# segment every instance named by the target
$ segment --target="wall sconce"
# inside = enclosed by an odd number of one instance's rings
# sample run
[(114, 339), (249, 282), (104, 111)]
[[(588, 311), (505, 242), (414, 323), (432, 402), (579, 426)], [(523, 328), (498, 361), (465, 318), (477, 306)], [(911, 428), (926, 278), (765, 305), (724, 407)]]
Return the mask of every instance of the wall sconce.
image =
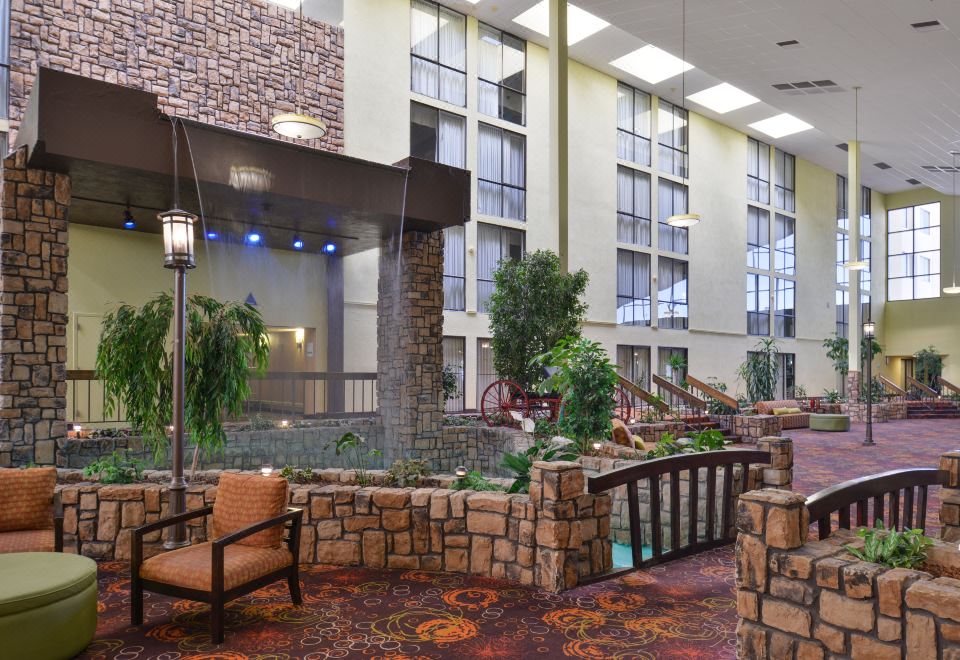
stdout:
[(281, 419), (279, 425), (281, 429), (285, 429), (289, 428), (289, 421), (285, 419), (282, 420)]
[(295, 328), (295, 342), (297, 345), (297, 347), (302, 349), (304, 341), (305, 335), (305, 328)]

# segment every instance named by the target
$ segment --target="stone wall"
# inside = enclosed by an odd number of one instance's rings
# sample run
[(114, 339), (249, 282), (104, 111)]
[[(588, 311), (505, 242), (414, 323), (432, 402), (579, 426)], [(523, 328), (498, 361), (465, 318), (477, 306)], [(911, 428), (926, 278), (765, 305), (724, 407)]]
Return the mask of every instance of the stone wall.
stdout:
[[(305, 509), (300, 560), (313, 563), (469, 573), (533, 584), (555, 591), (575, 587), (582, 579), (609, 571), (613, 562), (609, 539), (610, 496), (585, 494), (583, 470), (576, 463), (535, 463), (529, 495), (452, 490), (445, 488), (390, 488), (337, 484), (292, 487), (290, 504)], [(168, 490), (162, 485), (120, 485), (78, 484), (59, 486), (64, 508), (65, 550), (103, 559), (129, 560), (132, 528), (168, 515)], [(188, 511), (214, 503), (217, 487), (210, 484), (190, 485), (186, 498)], [(207, 520), (202, 518), (187, 525), (192, 542), (207, 540)], [(163, 552), (160, 532), (146, 537), (145, 557)]]
[(517, 453), (527, 450), (534, 442), (531, 436), (519, 430), (505, 427), (445, 426), (434, 448), (417, 452), (419, 458), (429, 461), (435, 471), (453, 473), (458, 466), (465, 466), (469, 470), (479, 471), (485, 476), (511, 476), (512, 472), (503, 468), (501, 464), (506, 453)]
[(887, 567), (858, 560), (842, 546), (864, 542), (849, 530), (839, 530), (823, 541), (808, 540), (809, 519), (803, 495), (779, 490), (755, 491), (741, 496), (737, 512), (738, 538), (736, 550), (738, 629), (738, 658), (827, 658), (917, 659), (960, 658), (960, 580), (935, 575), (960, 576), (960, 554), (954, 545), (938, 542), (931, 548), (923, 571)]
[(71, 194), (70, 177), (27, 167), (25, 147), (3, 160), (2, 183), (2, 210), (0, 214), (0, 333), (0, 467), (33, 463), (47, 465), (55, 463), (55, 441), (65, 436), (67, 281), (67, 214)]
[[(891, 420), (901, 420), (907, 418), (907, 406), (905, 402), (886, 402), (884, 403), (875, 403), (872, 407), (872, 420), (876, 423), (884, 423)], [(867, 419), (867, 404), (863, 401), (859, 402), (849, 402), (841, 405), (841, 412), (850, 416), (852, 422), (865, 423)]]
[(302, 99), (303, 111), (323, 119), (329, 128), (326, 137), (312, 143), (330, 151), (343, 151), (343, 29), (303, 17), (303, 93), (296, 75), (297, 32), (294, 12), (261, 0), (192, 0), (188, 2), (117, 0), (108, 3), (40, 0), (12, 0), (10, 7), (10, 118), (13, 131), (18, 127), (39, 65), (157, 93), (162, 112), (251, 133), (279, 137), (271, 132), (270, 119), (276, 112), (294, 112), (296, 99)]
[(733, 433), (741, 438), (741, 442), (754, 444), (761, 438), (772, 436), (779, 436), (782, 432), (782, 419), (774, 415), (735, 415), (733, 419)]

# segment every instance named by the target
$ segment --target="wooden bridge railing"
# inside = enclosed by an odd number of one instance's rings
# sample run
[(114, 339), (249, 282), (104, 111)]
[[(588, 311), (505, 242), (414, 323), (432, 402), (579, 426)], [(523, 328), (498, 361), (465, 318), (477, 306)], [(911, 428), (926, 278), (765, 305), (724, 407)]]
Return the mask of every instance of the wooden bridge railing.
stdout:
[[(770, 464), (770, 453), (757, 450), (722, 450), (692, 454), (684, 454), (655, 459), (589, 477), (587, 489), (591, 493), (598, 493), (626, 485), (627, 490), (633, 566), (639, 568), (659, 564), (733, 542), (737, 536), (732, 517), (734, 506), (738, 493), (734, 492), (734, 466), (742, 466), (742, 481), (746, 484), (750, 464)], [(652, 557), (644, 560), (642, 554), (643, 541), (638, 482), (648, 482)], [(665, 544), (661, 505), (661, 484), (664, 476), (669, 477), (669, 538)], [(699, 479), (700, 469), (706, 469), (705, 500), (705, 528), (702, 539), (698, 529), (701, 496)], [(722, 488), (719, 502), (720, 526), (717, 530), (717, 488), (718, 468), (722, 468)], [(685, 530), (681, 522), (681, 505), (686, 498), (688, 519)], [(687, 491), (685, 497), (681, 495), (681, 472), (687, 472)]]
[(701, 393), (701, 399), (705, 398), (714, 400), (734, 411), (739, 411), (739, 402), (734, 398), (711, 385), (688, 374), (685, 379), (692, 389)]
[(938, 381), (945, 394), (949, 393), (955, 395), (960, 396), (960, 387), (947, 380), (946, 380), (942, 376), (938, 377)]
[(924, 383), (910, 376), (906, 376), (905, 380), (908, 390), (922, 400), (925, 399), (935, 399), (939, 397), (939, 393), (935, 390)]
[(885, 393), (889, 396), (896, 398), (903, 398), (907, 396), (907, 391), (897, 385), (887, 377), (882, 375), (877, 375), (877, 380), (882, 384)]
[(705, 411), (707, 406), (706, 402), (690, 392), (676, 385), (663, 377), (653, 374), (652, 379), (653, 383), (657, 385), (658, 389), (669, 394), (675, 399), (679, 400), (688, 407), (700, 412)]
[(809, 497), (806, 502), (811, 524), (817, 523), (819, 539), (827, 538), (831, 532), (832, 516), (836, 512), (838, 528), (851, 529), (851, 506), (855, 505), (855, 526), (873, 526), (876, 520), (883, 520), (885, 527), (898, 529), (913, 528), (924, 530), (926, 524), (928, 487), (932, 485), (947, 485), (949, 476), (948, 471), (932, 468), (915, 468), (889, 471), (844, 482), (827, 488)]

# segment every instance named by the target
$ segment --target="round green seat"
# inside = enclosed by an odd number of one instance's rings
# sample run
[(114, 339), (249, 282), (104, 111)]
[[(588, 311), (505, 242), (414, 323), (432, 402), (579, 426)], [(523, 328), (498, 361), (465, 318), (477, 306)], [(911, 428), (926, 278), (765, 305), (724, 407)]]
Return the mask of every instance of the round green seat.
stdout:
[(86, 557), (63, 553), (37, 552), (1, 554), (0, 560), (0, 657), (19, 658), (39, 660), (72, 658), (85, 648), (93, 638), (97, 621), (97, 568), (94, 561)]
[(841, 414), (833, 414), (811, 413), (809, 420), (809, 426), (810, 430), (839, 432), (850, 431), (850, 416)]

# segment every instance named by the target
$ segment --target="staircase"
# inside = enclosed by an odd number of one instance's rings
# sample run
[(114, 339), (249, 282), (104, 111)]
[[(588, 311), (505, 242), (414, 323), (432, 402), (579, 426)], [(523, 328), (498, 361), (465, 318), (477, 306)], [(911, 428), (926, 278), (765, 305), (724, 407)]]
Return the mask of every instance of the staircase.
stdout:
[(700, 431), (710, 429), (720, 430), (723, 435), (724, 439), (727, 443), (741, 443), (741, 437), (733, 434), (732, 429), (723, 429), (719, 422), (710, 420), (709, 416), (692, 415), (681, 417), (682, 421), (686, 423), (689, 430)]
[(924, 401), (907, 401), (907, 419), (960, 419), (960, 409), (956, 402), (941, 400), (926, 400)]

